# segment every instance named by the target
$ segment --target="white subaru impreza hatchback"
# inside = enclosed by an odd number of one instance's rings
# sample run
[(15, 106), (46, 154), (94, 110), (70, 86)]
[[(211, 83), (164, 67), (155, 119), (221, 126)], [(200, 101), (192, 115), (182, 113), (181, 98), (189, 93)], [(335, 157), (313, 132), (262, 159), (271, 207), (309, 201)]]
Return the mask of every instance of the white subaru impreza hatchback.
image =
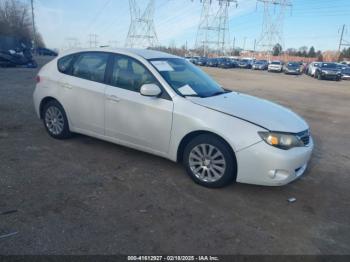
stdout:
[(140, 150), (183, 163), (190, 177), (198, 184), (209, 187), (222, 187), (235, 181), (245, 183), (274, 186), (287, 184), (301, 176), (305, 171), (313, 149), (313, 141), (310, 135), (308, 124), (300, 117), (288, 109), (265, 100), (225, 89), (198, 68), (182, 58), (157, 51), (130, 49), (90, 49), (66, 53), (45, 65), (38, 74), (36, 88), (34, 94), (34, 103), (37, 114), (43, 121), (47, 132), (53, 137), (59, 139), (69, 138), (71, 132), (83, 134)]

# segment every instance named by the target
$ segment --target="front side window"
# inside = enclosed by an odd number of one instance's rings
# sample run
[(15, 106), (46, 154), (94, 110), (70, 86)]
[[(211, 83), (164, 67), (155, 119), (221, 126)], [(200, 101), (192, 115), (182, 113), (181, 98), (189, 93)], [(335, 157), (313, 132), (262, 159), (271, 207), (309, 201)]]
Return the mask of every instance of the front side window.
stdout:
[(81, 78), (97, 82), (104, 82), (105, 75), (109, 54), (100, 52), (90, 52), (88, 53), (84, 53), (80, 54), (73, 66), (72, 75)]
[(141, 85), (148, 84), (155, 84), (159, 85), (157, 80), (155, 78), (142, 64), (135, 60), (131, 58), (124, 56), (120, 56), (116, 55), (114, 58), (111, 81), (110, 85), (131, 91), (140, 92)]
[(184, 59), (178, 58), (164, 58), (160, 59), (153, 59), (149, 61), (158, 71), (171, 87), (179, 94), (183, 96), (191, 96), (208, 97), (225, 93), (225, 91), (222, 87), (206, 74), (201, 70)]

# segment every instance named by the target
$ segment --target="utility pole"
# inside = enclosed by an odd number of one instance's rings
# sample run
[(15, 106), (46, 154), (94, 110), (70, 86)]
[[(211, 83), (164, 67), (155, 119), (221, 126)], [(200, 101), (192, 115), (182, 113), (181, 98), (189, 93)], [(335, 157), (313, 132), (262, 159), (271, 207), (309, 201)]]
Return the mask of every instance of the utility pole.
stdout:
[(350, 47), (350, 42), (345, 40), (344, 38), (344, 34), (345, 34), (347, 29), (345, 23), (342, 27), (341, 31), (341, 35), (339, 43), (338, 54), (339, 54), (338, 59), (339, 60), (340, 60), (341, 50), (342, 47)]
[(203, 56), (207, 56), (209, 52), (213, 51), (217, 52), (218, 55), (226, 53), (228, 47), (229, 29), (229, 8), (232, 3), (238, 4), (238, 0), (201, 0), (202, 4), (202, 9), (200, 21), (198, 28), (196, 40), (196, 49), (202, 49)]
[(141, 13), (141, 10), (137, 3), (137, 0), (129, 0), (129, 4), (131, 19), (130, 25), (125, 45), (126, 47), (135, 48), (135, 47), (142, 48), (154, 47), (158, 45), (158, 40), (154, 24), (155, 0), (149, 0), (144, 12)]
[(287, 7), (292, 7), (292, 3), (291, 0), (257, 0), (257, 3), (262, 3), (264, 7), (264, 13), (263, 18), (261, 35), (257, 42), (257, 45), (260, 50), (271, 54), (274, 46), (278, 43), (283, 47), (284, 45), (283, 29), (284, 21), (285, 14)]
[(233, 42), (233, 50), (232, 48), (233, 55), (235, 51), (235, 47), (236, 37), (234, 37)]
[(338, 52), (340, 53), (343, 42), (343, 38), (346, 25), (344, 24), (342, 28), (340, 40), (339, 45)]
[(256, 39), (254, 39), (254, 50), (253, 48), (255, 54), (256, 50)]
[(37, 38), (35, 24), (34, 6), (34, 0), (31, 0), (31, 5), (32, 19), (33, 35), (33, 47), (34, 53), (36, 53), (37, 45)]
[(245, 49), (247, 37), (244, 37), (243, 46), (243, 52)]

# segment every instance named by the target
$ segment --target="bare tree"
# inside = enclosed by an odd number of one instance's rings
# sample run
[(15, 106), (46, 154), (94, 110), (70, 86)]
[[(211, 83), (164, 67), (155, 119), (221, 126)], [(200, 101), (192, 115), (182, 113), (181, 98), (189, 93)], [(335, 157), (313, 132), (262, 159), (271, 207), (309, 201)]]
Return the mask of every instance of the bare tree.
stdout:
[[(32, 41), (33, 37), (33, 33), (32, 22), (28, 6), (17, 0), (1, 0), (0, 5), (0, 35), (11, 36), (23, 41), (28, 41), (28, 42)], [(39, 33), (37, 34), (38, 46), (44, 47), (44, 43), (42, 37)]]

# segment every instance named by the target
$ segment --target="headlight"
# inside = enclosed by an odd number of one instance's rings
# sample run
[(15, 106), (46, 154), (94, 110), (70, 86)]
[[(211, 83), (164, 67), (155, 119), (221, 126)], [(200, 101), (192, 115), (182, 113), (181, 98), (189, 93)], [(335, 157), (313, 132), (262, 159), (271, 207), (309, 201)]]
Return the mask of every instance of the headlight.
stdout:
[(266, 143), (270, 145), (281, 149), (286, 150), (296, 147), (303, 147), (304, 143), (295, 135), (286, 133), (270, 132), (257, 132), (260, 136)]
[(324, 70), (322, 70), (323, 75), (324, 74), (328, 74), (328, 71)]

